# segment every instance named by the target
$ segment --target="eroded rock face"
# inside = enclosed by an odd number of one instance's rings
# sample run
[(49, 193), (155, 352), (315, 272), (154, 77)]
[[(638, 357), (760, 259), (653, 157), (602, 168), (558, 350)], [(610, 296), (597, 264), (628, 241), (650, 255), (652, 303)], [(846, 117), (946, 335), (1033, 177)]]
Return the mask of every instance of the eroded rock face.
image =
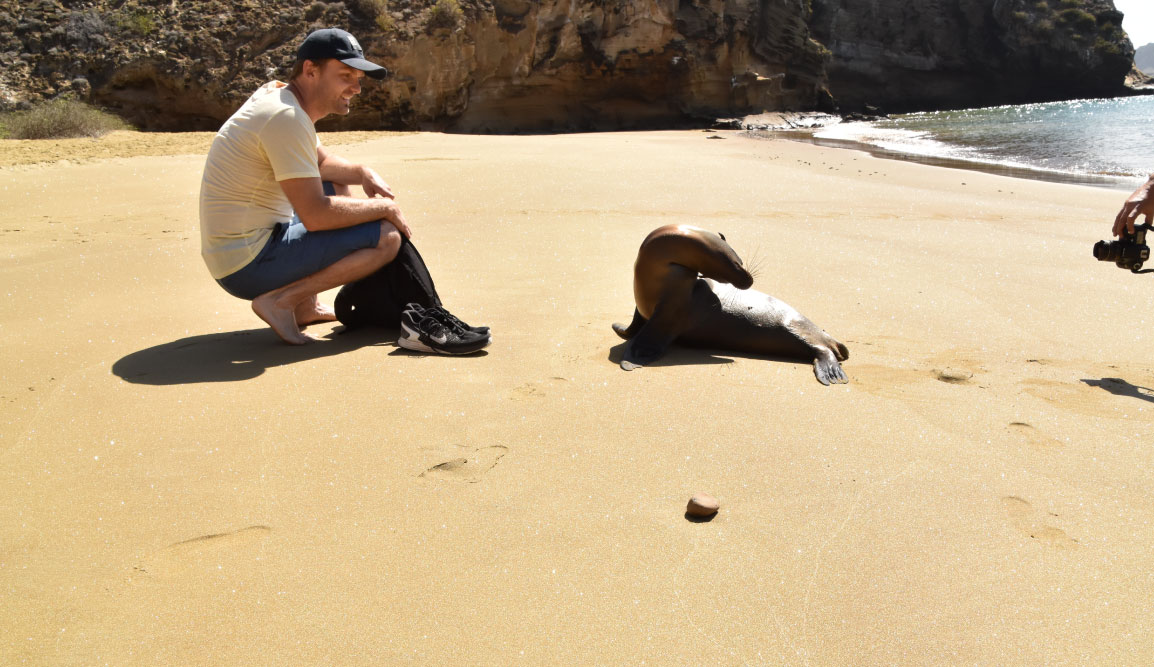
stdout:
[(825, 95), (822, 48), (809, 39), (801, 0), (772, 3), (744, 0), (681, 3), (667, 0), (637, 0), (629, 2), (546, 0), (539, 2), (497, 0), (492, 13), (481, 13), (458, 31), (418, 35), (389, 61), (399, 74), (385, 87), (387, 99), (412, 109), (411, 126), (445, 121), (452, 130), (482, 131), (624, 128), (683, 122), (687, 118), (716, 116), (765, 109), (807, 108), (819, 104)]
[(382, 84), (367, 84), (349, 117), (326, 122), (327, 129), (427, 128), (478, 131), (606, 129), (676, 124), (699, 117), (731, 116), (768, 109), (809, 109), (829, 100), (824, 78), (824, 49), (809, 38), (804, 0), (621, 0), (466, 0), (437, 8), (431, 0), (351, 0), (341, 3), (271, 0), (263, 2), (62, 0), (0, 1), (0, 105), (72, 93), (114, 110), (146, 129), (215, 129), (261, 82), (286, 75), (301, 38), (315, 27), (342, 26), (357, 34), (369, 57), (387, 66), (395, 75)]
[(0, 0), (0, 111), (66, 94), (112, 109), (145, 130), (215, 130), (262, 82), (286, 78), (300, 40), (312, 29), (337, 25), (356, 33), (369, 56), (395, 73), (383, 83), (367, 83), (350, 116), (322, 121), (321, 129), (442, 129), (473, 132), (548, 131), (657, 127), (768, 111), (833, 109), (835, 99), (848, 111), (870, 103), (889, 110), (950, 107), (1120, 94), (1133, 52), (1110, 0), (505, 0), (104, 0)]
[(1124, 83), (1134, 52), (1121, 27), (1122, 14), (1115, 9), (1112, 0), (876, 0), (813, 0), (812, 33), (834, 54), (829, 68), (830, 87), (842, 108), (855, 110), (871, 104), (889, 111), (983, 106), (1126, 94)]

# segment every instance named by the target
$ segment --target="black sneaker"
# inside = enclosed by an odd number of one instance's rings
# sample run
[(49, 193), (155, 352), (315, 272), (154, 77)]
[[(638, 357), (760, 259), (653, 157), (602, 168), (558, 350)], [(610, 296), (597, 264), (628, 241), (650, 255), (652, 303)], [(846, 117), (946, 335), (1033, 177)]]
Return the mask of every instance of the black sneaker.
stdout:
[(480, 350), (489, 345), (491, 339), (488, 335), (457, 329), (443, 323), (431, 314), (411, 309), (403, 312), (401, 319), (401, 334), (397, 342), (400, 347), (415, 351), (451, 355), (469, 354)]
[(417, 315), (418, 319), (427, 315), (431, 315), (447, 326), (460, 332), (467, 331), (478, 334), (490, 334), (490, 328), (486, 326), (471, 326), (456, 317), (440, 306), (424, 307), (416, 303), (410, 303), (406, 305), (405, 310), (413, 310)]

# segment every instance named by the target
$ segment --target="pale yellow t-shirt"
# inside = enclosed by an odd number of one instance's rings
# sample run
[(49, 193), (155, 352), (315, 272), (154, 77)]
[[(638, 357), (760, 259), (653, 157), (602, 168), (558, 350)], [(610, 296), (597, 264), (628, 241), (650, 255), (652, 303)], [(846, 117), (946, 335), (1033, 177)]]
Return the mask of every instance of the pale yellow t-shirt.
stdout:
[(214, 139), (207, 157), (200, 192), (200, 211), (202, 255), (213, 277), (218, 280), (242, 268), (255, 258), (267, 241), (276, 223), (291, 221), (293, 210), (278, 181), (285, 179), (319, 177), (317, 151), (320, 144), (311, 120), (284, 82), (272, 81), (259, 88), (221, 128)]

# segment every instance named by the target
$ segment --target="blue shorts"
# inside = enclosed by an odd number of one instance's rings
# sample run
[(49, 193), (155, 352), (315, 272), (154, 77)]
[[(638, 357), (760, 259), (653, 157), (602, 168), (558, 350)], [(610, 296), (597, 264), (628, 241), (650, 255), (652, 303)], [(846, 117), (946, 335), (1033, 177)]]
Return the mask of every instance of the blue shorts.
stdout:
[(290, 223), (277, 223), (269, 240), (257, 256), (241, 269), (216, 281), (231, 295), (248, 300), (316, 273), (360, 249), (375, 247), (380, 241), (381, 221), (368, 222), (345, 228), (313, 232), (308, 232), (295, 214)]

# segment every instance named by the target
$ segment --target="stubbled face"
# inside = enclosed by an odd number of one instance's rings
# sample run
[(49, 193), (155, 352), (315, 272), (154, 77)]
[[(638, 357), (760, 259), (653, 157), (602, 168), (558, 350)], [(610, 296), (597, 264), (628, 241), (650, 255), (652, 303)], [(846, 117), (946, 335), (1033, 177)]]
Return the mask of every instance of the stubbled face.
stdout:
[(317, 74), (318, 78), (315, 98), (318, 105), (322, 107), (326, 115), (331, 114), (346, 115), (350, 112), (351, 104), (351, 99), (361, 91), (361, 79), (365, 76), (364, 72), (344, 64), (337, 60), (329, 60), (324, 62)]

